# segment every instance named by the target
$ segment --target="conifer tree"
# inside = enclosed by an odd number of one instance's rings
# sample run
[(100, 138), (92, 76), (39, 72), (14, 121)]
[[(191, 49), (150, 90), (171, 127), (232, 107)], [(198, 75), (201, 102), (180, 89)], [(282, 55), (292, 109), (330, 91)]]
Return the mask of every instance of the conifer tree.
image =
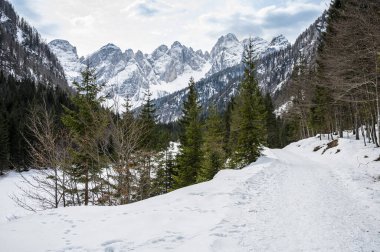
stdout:
[(148, 89), (146, 95), (145, 93), (144, 102), (139, 118), (141, 122), (141, 126), (142, 124), (144, 126), (145, 136), (141, 144), (143, 149), (152, 151), (157, 149), (158, 143), (157, 139), (158, 139), (157, 129), (156, 124), (157, 118), (155, 112), (156, 114), (156, 109), (154, 103), (153, 103), (151, 98), (152, 94)]
[(202, 145), (202, 134), (200, 118), (200, 107), (197, 102), (197, 94), (193, 78), (191, 78), (189, 84), (189, 91), (187, 99), (184, 103), (183, 116), (180, 121), (180, 125), (182, 130), (180, 137), (180, 152), (177, 157), (177, 165), (178, 173), (175, 179), (175, 187), (179, 188), (196, 183), (197, 176), (201, 167), (203, 154), (201, 149)]
[(151, 94), (149, 89), (145, 95), (144, 102), (139, 118), (143, 127), (144, 135), (141, 144), (141, 149), (140, 154), (142, 165), (140, 173), (139, 186), (139, 195), (141, 199), (145, 199), (151, 196), (152, 183), (151, 174), (153, 167), (154, 159), (158, 149), (159, 144), (158, 141), (158, 136), (155, 111), (156, 111), (155, 106), (151, 99), (152, 94)]
[(243, 79), (240, 87), (239, 94), (236, 98), (236, 104), (235, 104), (232, 117), (231, 142), (234, 146), (232, 153), (232, 166), (235, 167), (240, 168), (256, 160), (260, 155), (261, 147), (266, 141), (266, 110), (262, 95), (259, 88), (258, 83), (255, 77), (254, 49), (252, 40), (250, 38), (249, 43), (245, 49), (244, 58), (245, 69)]
[(227, 106), (226, 110), (224, 114), (224, 128), (225, 132), (224, 137), (224, 144), (223, 148), (225, 153), (227, 157), (230, 157), (231, 155), (231, 147), (230, 143), (231, 133), (232, 113), (234, 104), (234, 98), (233, 96), (227, 105)]
[(274, 106), (272, 100), (272, 99), (269, 93), (267, 93), (264, 99), (266, 109), (267, 117), (266, 125), (267, 131), (267, 143), (269, 148), (277, 148), (281, 147), (279, 134), (278, 121), (275, 114), (274, 113)]
[(3, 171), (7, 169), (9, 164), (9, 136), (7, 119), (5, 115), (5, 111), (4, 111), (2, 106), (0, 104), (0, 175), (3, 175)]
[(219, 170), (223, 168), (224, 163), (225, 159), (225, 153), (223, 148), (224, 140), (224, 132), (222, 118), (218, 114), (214, 105), (210, 109), (209, 116), (206, 121), (205, 127), (204, 142), (202, 149), (203, 149), (204, 157), (200, 171), (197, 177), (197, 182), (201, 182), (211, 180)]
[[(101, 171), (104, 157), (100, 151), (101, 141), (104, 140), (104, 132), (107, 126), (107, 117), (100, 105), (103, 98), (98, 96), (102, 86), (97, 83), (94, 70), (88, 66), (82, 73), (82, 82), (73, 82), (79, 94), (73, 98), (73, 102), (76, 108), (75, 110), (65, 109), (65, 113), (62, 118), (62, 122), (68, 129), (72, 138), (73, 144), (71, 151), (73, 158), (73, 165), (70, 173), (73, 179), (78, 183), (84, 183), (84, 188), (83, 193), (85, 206), (89, 204), (91, 191), (98, 191), (96, 183), (99, 179), (99, 175)], [(93, 182), (92, 189), (90, 187), (90, 182)]]
[(171, 144), (169, 148), (165, 151), (164, 151), (160, 157), (159, 161), (159, 166), (152, 184), (153, 184), (153, 195), (158, 195), (166, 193), (173, 189), (174, 182), (175, 166), (175, 161), (173, 155), (173, 145)]

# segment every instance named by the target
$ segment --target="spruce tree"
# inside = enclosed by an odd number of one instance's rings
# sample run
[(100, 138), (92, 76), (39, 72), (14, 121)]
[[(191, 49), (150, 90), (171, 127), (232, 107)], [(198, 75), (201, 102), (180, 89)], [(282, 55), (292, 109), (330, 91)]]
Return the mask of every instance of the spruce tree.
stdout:
[(180, 137), (180, 151), (177, 157), (177, 175), (175, 178), (175, 187), (179, 188), (196, 183), (197, 176), (201, 167), (203, 154), (201, 149), (202, 145), (202, 134), (200, 118), (200, 107), (197, 102), (197, 94), (193, 78), (191, 78), (189, 84), (189, 90), (188, 95), (183, 107), (183, 116), (180, 121), (181, 130), (182, 130)]
[(224, 137), (224, 144), (223, 148), (225, 153), (227, 157), (230, 157), (231, 155), (231, 144), (230, 146), (231, 132), (232, 114), (234, 103), (234, 98), (233, 96), (229, 102), (228, 102), (226, 110), (224, 114), (224, 132), (225, 130)]
[(139, 119), (143, 128), (144, 134), (141, 144), (140, 157), (141, 157), (142, 165), (140, 172), (139, 185), (139, 195), (141, 199), (145, 199), (151, 196), (152, 186), (151, 171), (152, 173), (155, 156), (159, 145), (158, 141), (158, 137), (155, 110), (156, 112), (155, 106), (151, 99), (151, 94), (149, 89), (145, 95), (144, 102), (139, 118)]
[(214, 105), (210, 109), (209, 116), (206, 121), (205, 127), (204, 142), (202, 149), (204, 153), (204, 157), (200, 171), (197, 177), (197, 182), (201, 182), (211, 180), (219, 170), (223, 168), (224, 163), (225, 159), (225, 153), (223, 148), (224, 142), (224, 134), (223, 123), (222, 119), (218, 114)]
[(78, 183), (84, 183), (84, 188), (83, 192), (84, 198), (84, 204), (88, 206), (90, 198), (90, 192), (100, 188), (90, 188), (90, 182), (98, 182), (103, 163), (105, 156), (100, 147), (104, 138), (104, 133), (107, 126), (107, 118), (100, 104), (103, 98), (98, 96), (102, 86), (97, 83), (94, 70), (88, 66), (82, 73), (82, 81), (73, 83), (79, 93), (73, 99), (73, 103), (75, 107), (74, 111), (65, 107), (65, 113), (62, 117), (62, 122), (68, 129), (72, 137), (73, 145), (71, 152), (73, 160), (73, 164), (70, 172), (73, 179)]
[(240, 88), (239, 93), (235, 100), (236, 102), (233, 111), (231, 132), (232, 136), (230, 140), (232, 145), (234, 146), (232, 152), (232, 166), (236, 168), (240, 168), (256, 160), (260, 156), (261, 146), (266, 143), (266, 137), (267, 133), (266, 128), (266, 110), (262, 95), (259, 88), (258, 83), (255, 77), (254, 50), (252, 39), (250, 39), (244, 53), (244, 61), (245, 67), (243, 79)]
[(1, 105), (0, 106), (0, 175), (3, 175), (4, 170), (7, 170), (9, 165), (9, 139), (8, 124), (7, 119), (5, 115), (5, 111)]
[(277, 148), (281, 147), (279, 134), (278, 121), (275, 114), (274, 113), (274, 108), (273, 104), (272, 99), (269, 93), (267, 93), (264, 99), (267, 116), (266, 120), (267, 136), (267, 144), (269, 148)]
[(158, 143), (157, 138), (158, 140), (158, 136), (157, 132), (158, 130), (156, 125), (157, 123), (156, 114), (156, 109), (154, 103), (153, 103), (151, 98), (152, 94), (148, 89), (146, 94), (145, 94), (143, 107), (139, 116), (140, 121), (144, 128), (143, 130), (145, 131), (144, 138), (141, 144), (141, 147), (146, 150), (152, 151), (157, 149)]
[(159, 195), (167, 193), (173, 189), (174, 182), (175, 166), (175, 161), (174, 159), (172, 149), (173, 151), (173, 145), (171, 144), (168, 150), (164, 151), (160, 157), (158, 167), (155, 178), (153, 179), (152, 186), (152, 195)]

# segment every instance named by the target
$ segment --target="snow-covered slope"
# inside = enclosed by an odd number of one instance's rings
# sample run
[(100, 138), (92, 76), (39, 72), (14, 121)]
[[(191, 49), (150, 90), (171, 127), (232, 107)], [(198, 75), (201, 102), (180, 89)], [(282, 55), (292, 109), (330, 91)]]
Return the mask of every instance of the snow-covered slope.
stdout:
[[(238, 40), (234, 34), (230, 33), (226, 35), (219, 38), (217, 42), (212, 49), (210, 54), (211, 58), (211, 62), (212, 66), (210, 70), (207, 74), (208, 77), (227, 68), (238, 65), (242, 62), (242, 56), (244, 51), (244, 47), (248, 45), (249, 39), (245, 39), (241, 41)], [(270, 53), (281, 50), (286, 48), (291, 45), (286, 38), (282, 35), (273, 38), (270, 43), (263, 39), (259, 37), (252, 38), (253, 45), (255, 57), (258, 59)]]
[[(293, 45), (290, 45), (288, 41), (281, 35), (275, 38), (269, 43), (262, 39), (258, 38), (253, 38), (254, 47), (256, 54), (256, 76), (259, 84), (262, 90), (271, 94), (275, 105), (278, 109), (285, 104), (289, 105), (290, 97), (288, 97), (289, 92), (284, 91), (289, 85), (294, 66), (301, 61), (305, 61), (310, 69), (314, 66), (316, 61), (318, 48), (322, 40), (322, 35), (326, 28), (327, 12), (317, 19), (307, 30), (300, 34)], [(240, 64), (229, 67), (228, 66), (240, 62), (236, 56), (237, 49), (242, 47), (231, 47), (232, 44), (240, 45), (236, 41), (235, 37), (231, 34), (219, 39), (212, 52), (219, 52), (215, 56), (211, 58), (212, 68), (217, 72), (212, 74), (208, 73), (206, 78), (196, 83), (196, 88), (199, 95), (199, 102), (202, 108), (202, 112), (206, 114), (210, 105), (216, 105), (219, 110), (223, 111), (226, 107), (232, 96), (234, 96), (240, 85), (244, 67)], [(157, 114), (160, 121), (166, 123), (177, 119), (182, 116), (182, 105), (187, 95), (187, 88), (158, 99), (154, 101), (157, 106)], [(247, 39), (244, 39), (241, 44), (247, 44)]]
[[(150, 54), (145, 54), (140, 51), (134, 52), (131, 48), (124, 52), (119, 48), (112, 44), (107, 44), (87, 57), (79, 58), (75, 48), (68, 41), (62, 40), (54, 40), (49, 43), (49, 46), (59, 59), (65, 70), (66, 76), (70, 84), (80, 76), (80, 71), (88, 63), (97, 70), (98, 81), (107, 83), (104, 92), (110, 100), (121, 99), (120, 104), (127, 97), (131, 99), (133, 107), (141, 106), (145, 93), (149, 88), (152, 93), (154, 98), (159, 98), (187, 87), (190, 77), (196, 81), (241, 63), (244, 47), (247, 43), (248, 39), (240, 41), (232, 34), (228, 34), (219, 38), (210, 53), (199, 50), (195, 51), (191, 47), (187, 47), (176, 40), (170, 47), (165, 45), (161, 45)], [(280, 50), (290, 45), (286, 38), (281, 35), (273, 39), (271, 43), (259, 38), (254, 38), (254, 45), (257, 58), (262, 57), (268, 53)]]
[(66, 78), (70, 84), (74, 81), (78, 81), (80, 76), (80, 72), (85, 66), (86, 65), (80, 63), (77, 52), (76, 48), (69, 43), (68, 41), (62, 40), (54, 40), (49, 43), (49, 46), (52, 52), (56, 55), (59, 60), (61, 65), (64, 69)]
[[(265, 155), (255, 163), (241, 170), (223, 170), (211, 181), (188, 187), (160, 196), (129, 205), (114, 207), (80, 207), (64, 208), (42, 212), (0, 224), (0, 238), (1, 250), (8, 251), (166, 251), (363, 251), (380, 251), (379, 233), (380, 229), (380, 162), (374, 160), (379, 157), (379, 150), (370, 146), (364, 147), (362, 142), (349, 139), (338, 139), (338, 146), (325, 150), (328, 140), (321, 141), (317, 138), (311, 138), (292, 144), (281, 150), (266, 150)], [(318, 146), (323, 147), (316, 151), (312, 151)]]
[(59, 86), (66, 89), (67, 87), (64, 70), (55, 56), (41, 37), (37, 30), (31, 26), (21, 17), (15, 11), (11, 3), (5, 0), (0, 0), (0, 70), (6, 75), (13, 75), (17, 80), (27, 79), (48, 85), (52, 85)]

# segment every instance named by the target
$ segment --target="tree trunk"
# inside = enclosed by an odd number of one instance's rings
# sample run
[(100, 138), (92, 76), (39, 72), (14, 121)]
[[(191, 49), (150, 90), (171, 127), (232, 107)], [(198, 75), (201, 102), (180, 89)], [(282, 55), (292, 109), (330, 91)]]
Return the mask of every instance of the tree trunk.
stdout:
[(84, 202), (87, 207), (89, 200), (89, 170), (87, 164), (86, 167), (85, 182), (85, 186), (84, 197), (85, 195)]

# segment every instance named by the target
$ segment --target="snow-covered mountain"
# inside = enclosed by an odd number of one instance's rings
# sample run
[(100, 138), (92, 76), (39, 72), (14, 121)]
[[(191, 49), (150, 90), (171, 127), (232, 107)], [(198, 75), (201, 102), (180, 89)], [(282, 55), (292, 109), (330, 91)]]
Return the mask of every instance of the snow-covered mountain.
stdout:
[[(32, 251), (152, 251), (219, 251), (266, 251), (270, 252), (287, 251), (322, 251), (326, 252), (347, 251), (379, 251), (380, 201), (379, 162), (374, 160), (380, 156), (374, 145), (363, 146), (362, 141), (356, 141), (353, 136), (340, 138), (335, 147), (328, 148), (329, 140), (315, 137), (299, 141), (288, 146), (283, 149), (265, 150), (264, 155), (256, 162), (240, 170), (222, 170), (210, 181), (183, 188), (166, 194), (131, 204), (119, 206), (82, 206), (53, 209), (33, 213), (17, 207), (8, 195), (22, 192), (16, 185), (23, 187), (27, 186), (18, 173), (12, 172), (0, 179), (0, 237), (1, 251), (27, 252)], [(35, 175), (33, 171), (23, 174), (26, 178)]]
[(51, 51), (48, 46), (43, 40), (37, 30), (29, 25), (27, 22), (16, 13), (13, 7), (8, 1), (0, 0), (0, 69), (5, 75), (11, 74), (17, 79), (23, 79), (25, 78), (48, 85), (58, 85), (65, 88), (67, 87), (64, 71), (55, 55)]
[[(278, 107), (289, 102), (289, 98), (284, 90), (291, 77), (294, 66), (302, 59), (307, 63), (309, 67), (313, 66), (315, 62), (318, 48), (321, 42), (322, 35), (326, 28), (327, 13), (324, 13), (305, 31), (298, 37), (293, 45), (290, 45), (288, 41), (281, 35), (275, 38), (269, 43), (264, 40), (258, 38), (254, 38), (255, 49), (257, 53), (256, 70), (256, 75), (260, 86), (264, 92), (269, 92), (274, 99), (275, 105)], [(196, 87), (199, 97), (199, 102), (202, 108), (205, 114), (210, 104), (215, 104), (221, 112), (226, 106), (232, 96), (235, 95), (239, 87), (243, 73), (243, 67), (234, 55), (241, 51), (242, 46), (237, 44), (234, 35), (229, 35), (221, 38), (211, 52), (217, 52), (212, 59), (216, 59), (213, 64), (218, 71), (197, 82)], [(177, 120), (182, 116), (182, 106), (187, 94), (187, 89), (183, 89), (154, 101), (157, 108), (157, 114), (160, 121), (165, 123)], [(231, 47), (232, 44), (239, 45), (235, 47)], [(218, 50), (219, 46), (225, 50)], [(244, 39), (242, 44), (247, 43)]]
[(149, 89), (153, 93), (153, 97), (158, 98), (178, 90), (186, 87), (187, 83), (192, 75), (197, 81), (206, 74), (210, 67), (208, 60), (209, 56), (208, 52), (204, 53), (200, 51), (195, 52), (191, 47), (189, 48), (176, 41), (169, 47), (165, 45), (161, 45), (150, 54), (145, 54), (140, 51), (134, 52), (131, 48), (124, 52), (118, 47), (112, 44), (107, 44), (87, 57), (79, 58), (74, 47), (68, 41), (62, 40), (53, 40), (48, 44), (60, 60), (65, 70), (67, 78), (70, 83), (79, 78), (81, 70), (88, 64), (96, 69), (98, 81), (106, 83), (106, 88), (104, 92), (110, 97), (130, 98), (135, 107), (140, 105), (144, 97), (145, 92)]
[(60, 64), (64, 69), (66, 78), (71, 84), (73, 80), (79, 79), (81, 69), (86, 66), (85, 65), (81, 64), (79, 59), (78, 56), (76, 48), (69, 43), (68, 41), (62, 40), (55, 40), (51, 42), (50, 41), (49, 46), (51, 50), (59, 59)]
[[(249, 39), (244, 39), (243, 41), (239, 41), (234, 34), (230, 33), (226, 35), (219, 38), (217, 42), (212, 49), (210, 54), (211, 58), (211, 62), (212, 66), (210, 70), (206, 75), (209, 76), (227, 68), (241, 64), (244, 48), (248, 43)], [(255, 57), (259, 58), (264, 56), (271, 52), (278, 51), (287, 47), (291, 45), (286, 38), (282, 35), (280, 35), (274, 38), (269, 42), (259, 37), (252, 38), (254, 49)]]
[[(245, 44), (247, 43), (248, 39), (240, 41), (232, 34), (228, 34), (220, 37), (210, 52), (199, 50), (196, 51), (176, 41), (169, 47), (165, 45), (161, 45), (150, 54), (146, 54), (140, 51), (134, 52), (131, 48), (123, 52), (119, 47), (112, 44), (107, 44), (87, 57), (78, 57), (75, 47), (65, 40), (54, 40), (49, 43), (49, 46), (59, 59), (65, 70), (66, 76), (70, 83), (76, 80), (80, 77), (80, 69), (83, 69), (87, 63), (96, 69), (98, 80), (106, 83), (106, 87), (104, 91), (110, 99), (121, 99), (130, 98), (134, 107), (141, 105), (145, 94), (148, 89), (153, 93), (153, 98), (160, 98), (187, 87), (190, 77), (192, 77), (197, 81), (205, 77), (211, 76), (230, 67), (241, 64)], [(258, 37), (253, 39), (256, 53), (258, 58), (262, 57), (269, 53), (291, 46), (284, 36), (281, 35), (268, 42)]]

